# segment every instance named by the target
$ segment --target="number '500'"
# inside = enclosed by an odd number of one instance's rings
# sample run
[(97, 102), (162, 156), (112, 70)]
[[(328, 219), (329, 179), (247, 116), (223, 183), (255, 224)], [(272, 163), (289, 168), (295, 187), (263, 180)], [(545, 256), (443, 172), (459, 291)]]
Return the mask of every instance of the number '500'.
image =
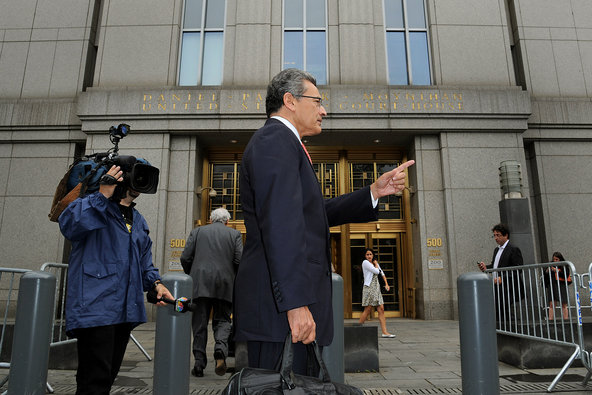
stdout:
[(441, 247), (442, 245), (442, 239), (440, 238), (428, 238), (427, 241), (427, 247)]
[(171, 239), (170, 242), (170, 247), (173, 248), (184, 248), (185, 246), (186, 240), (184, 239)]

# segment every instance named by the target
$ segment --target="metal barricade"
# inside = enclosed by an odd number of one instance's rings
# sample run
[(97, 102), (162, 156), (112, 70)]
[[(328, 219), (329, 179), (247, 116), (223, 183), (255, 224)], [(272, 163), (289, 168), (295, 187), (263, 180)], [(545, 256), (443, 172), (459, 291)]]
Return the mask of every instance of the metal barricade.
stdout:
[[(68, 264), (59, 263), (52, 263), (48, 262), (43, 264), (39, 270), (49, 272), (55, 275), (57, 280), (55, 294), (54, 317), (54, 324), (52, 328), (52, 340), (51, 347), (76, 342), (75, 338), (69, 339), (66, 334), (65, 325), (66, 325), (65, 316), (65, 308)], [(130, 338), (147, 359), (149, 362), (152, 358), (136, 338), (130, 333)]]
[[(495, 304), (496, 322), (496, 332), (500, 334), (536, 340), (562, 346), (574, 347), (574, 351), (561, 370), (547, 389), (550, 393), (576, 358), (580, 359), (589, 372), (583, 383), (586, 386), (592, 371), (589, 354), (585, 349), (580, 300), (580, 288), (589, 288), (582, 280), (582, 276), (577, 274), (573, 263), (566, 261), (499, 268), (486, 270), (491, 274)], [(565, 273), (565, 268), (569, 268), (574, 285), (567, 285), (557, 274), (559, 269)], [(567, 317), (563, 316), (563, 305), (566, 309)]]
[[(14, 325), (14, 320), (18, 299), (18, 285), (20, 281), (20, 277), (24, 274), (31, 271), (27, 269), (11, 268), (0, 267), (0, 290), (2, 295), (4, 310), (2, 320), (2, 325), (0, 337), (0, 353), (2, 361), (0, 361), (0, 368), (10, 369), (11, 363), (10, 364), (11, 354), (7, 352), (5, 348), (8, 336), (7, 331), (9, 324)], [(0, 380), (0, 387), (4, 386), (9, 380), (9, 373)], [(46, 382), (48, 393), (54, 393), (53, 388)]]
[[(31, 271), (26, 269), (4, 268), (0, 268), (0, 287), (2, 293), (6, 292), (2, 325), (0, 340), (0, 355), (6, 354), (4, 346), (8, 327), (9, 318), (10, 316), (13, 320), (14, 314), (12, 314), (16, 309), (16, 303), (18, 294), (18, 290), (16, 286), (22, 274)], [(10, 368), (10, 353), (8, 356), (8, 361), (0, 361), (0, 368)], [(4, 385), (8, 380), (9, 376), (7, 374), (0, 382), (0, 387)], [(3, 356), (3, 359), (7, 358)]]

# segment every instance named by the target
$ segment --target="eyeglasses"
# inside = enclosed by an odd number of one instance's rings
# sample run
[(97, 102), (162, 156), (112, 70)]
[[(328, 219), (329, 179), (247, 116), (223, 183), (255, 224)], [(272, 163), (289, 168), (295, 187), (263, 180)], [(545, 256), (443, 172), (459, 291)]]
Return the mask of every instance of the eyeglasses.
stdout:
[(322, 99), (323, 98), (319, 97), (304, 95), (294, 95), (292, 96), (297, 97), (310, 98), (315, 100), (315, 102), (319, 108), (322, 106)]

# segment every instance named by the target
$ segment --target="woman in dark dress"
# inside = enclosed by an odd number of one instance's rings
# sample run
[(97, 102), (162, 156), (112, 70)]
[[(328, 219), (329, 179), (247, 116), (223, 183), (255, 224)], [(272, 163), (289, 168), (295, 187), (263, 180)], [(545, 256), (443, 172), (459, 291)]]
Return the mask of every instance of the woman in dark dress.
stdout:
[[(549, 303), (549, 312), (548, 316), (549, 320), (554, 320), (555, 307), (561, 303), (562, 313), (563, 319), (569, 319), (569, 314), (567, 305), (568, 297), (568, 286), (571, 281), (571, 275), (569, 266), (560, 266), (562, 267), (553, 266), (545, 269), (544, 278), (545, 276), (545, 283), (547, 286), (547, 299)], [(566, 261), (560, 252), (554, 252), (552, 258), (552, 262), (561, 262)]]

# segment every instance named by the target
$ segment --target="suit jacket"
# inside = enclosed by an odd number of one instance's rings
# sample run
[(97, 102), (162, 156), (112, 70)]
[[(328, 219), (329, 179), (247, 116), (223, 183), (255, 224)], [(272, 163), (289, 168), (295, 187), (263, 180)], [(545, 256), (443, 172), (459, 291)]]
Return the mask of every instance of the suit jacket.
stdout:
[(308, 306), (316, 323), (317, 342), (321, 345), (331, 344), (333, 334), (331, 287), (330, 236), (329, 227), (351, 222), (365, 222), (377, 219), (375, 210), (372, 206), (369, 187), (328, 200), (324, 200), (313, 168), (297, 137), (282, 122), (270, 118), (263, 127), (256, 132), (245, 149), (241, 165), (240, 182), (240, 194), (247, 234), (245, 248), (235, 283), (234, 315), (236, 327), (236, 341), (284, 342), (289, 329), (286, 312), (297, 307)]
[[(503, 251), (498, 264), (498, 268), (513, 266), (523, 266), (523, 260), (522, 255), (520, 249), (512, 244), (509, 240), (506, 246)], [(499, 246), (494, 249), (492, 260), (490, 265), (487, 265), (488, 270), (489, 269), (493, 268), (494, 261), (496, 256), (499, 249)]]
[[(506, 271), (501, 273), (502, 283), (504, 283), (505, 281), (504, 292), (507, 292), (511, 300), (516, 300), (525, 296), (523, 291), (519, 292), (519, 288), (524, 290), (521, 271), (512, 272)], [(520, 249), (512, 244), (509, 240), (503, 251), (498, 264), (498, 268), (517, 266), (523, 266), (523, 258)], [(488, 269), (492, 269), (494, 264), (495, 258), (499, 249), (499, 246), (494, 249), (494, 251), (491, 264), (486, 266)], [(512, 286), (507, 284), (514, 284)]]
[(202, 226), (192, 230), (186, 242), (186, 246), (180, 259), (185, 273), (190, 274), (193, 279), (193, 298), (204, 297), (224, 300), (232, 303), (233, 297), (233, 287), (236, 270), (240, 261), (243, 247), (241, 233), (219, 222), (208, 225)]

